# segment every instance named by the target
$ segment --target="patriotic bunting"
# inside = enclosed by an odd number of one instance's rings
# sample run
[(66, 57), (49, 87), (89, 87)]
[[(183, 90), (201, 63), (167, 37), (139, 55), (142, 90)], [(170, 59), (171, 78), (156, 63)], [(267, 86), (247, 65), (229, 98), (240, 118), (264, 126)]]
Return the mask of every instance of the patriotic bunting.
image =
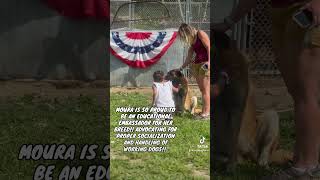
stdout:
[(137, 68), (146, 68), (156, 63), (165, 54), (168, 49), (173, 43), (177, 36), (177, 32), (173, 31), (165, 32), (126, 32), (122, 31), (118, 32), (112, 31), (114, 32), (110, 32), (110, 50), (113, 55), (123, 62), (132, 67)]

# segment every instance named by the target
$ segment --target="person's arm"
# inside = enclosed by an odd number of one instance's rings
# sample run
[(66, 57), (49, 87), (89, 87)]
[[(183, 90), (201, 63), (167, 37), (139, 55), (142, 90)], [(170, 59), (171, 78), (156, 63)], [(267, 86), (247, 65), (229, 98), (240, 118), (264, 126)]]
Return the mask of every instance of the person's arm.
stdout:
[(213, 23), (212, 26), (214, 30), (224, 32), (228, 30), (236, 23), (241, 19), (248, 13), (249, 13), (251, 9), (255, 8), (257, 4), (256, 0), (239, 0), (239, 1), (235, 8), (234, 7), (230, 15), (226, 18), (225, 18), (224, 22), (220, 23)]
[(172, 87), (173, 92), (178, 93), (179, 91), (180, 83), (178, 88), (177, 88), (173, 86)]
[(199, 29), (199, 33), (198, 35), (200, 36), (198, 36), (205, 48), (206, 48), (208, 56), (208, 68), (210, 68), (210, 40), (208, 36), (204, 31), (200, 30)]
[(183, 69), (190, 64), (192, 59), (193, 53), (193, 47), (191, 47), (193, 46), (189, 47), (187, 56), (185, 61), (181, 67), (180, 68), (181, 71)]
[(152, 88), (153, 92), (152, 101), (152, 106), (156, 105), (155, 104), (155, 100), (157, 95), (157, 90), (155, 85), (153, 85)]

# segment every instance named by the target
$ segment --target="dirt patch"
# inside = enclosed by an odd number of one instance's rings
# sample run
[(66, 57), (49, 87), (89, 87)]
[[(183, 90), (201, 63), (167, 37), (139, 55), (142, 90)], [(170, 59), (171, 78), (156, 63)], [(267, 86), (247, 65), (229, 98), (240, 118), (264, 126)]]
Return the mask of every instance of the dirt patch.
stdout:
[[(108, 101), (108, 81), (99, 81), (87, 82), (67, 80), (63, 80), (55, 81), (56, 80), (39, 81), (23, 79), (21, 80), (0, 81), (0, 98), (11, 97), (18, 97), (26, 95), (32, 95), (37, 97), (54, 98), (60, 98), (84, 96), (93, 96), (99, 103), (104, 104)], [(293, 102), (286, 89), (281, 79), (274, 79), (262, 80), (253, 80), (254, 84), (254, 92), (257, 105), (259, 111), (270, 108), (274, 108), (278, 111), (287, 111), (293, 109)], [(130, 93), (152, 93), (151, 87), (141, 87), (137, 88), (127, 87), (112, 87), (110, 90), (111, 93), (123, 92)], [(201, 101), (201, 94), (198, 87), (193, 85), (189, 87), (193, 95), (199, 97), (199, 101)]]
[(133, 164), (142, 164), (143, 162), (143, 160), (141, 159), (130, 159), (129, 162)]
[[(254, 83), (254, 85), (253, 89), (258, 111), (262, 111), (266, 109), (272, 108), (280, 112), (287, 111), (289, 111), (293, 109), (293, 103), (292, 99), (288, 93), (286, 88), (280, 80), (271, 80), (269, 81), (264, 81), (265, 83), (259, 81), (259, 84)], [(110, 89), (112, 93), (124, 92), (127, 93), (147, 93), (151, 94), (152, 93), (152, 89), (148, 87), (131, 88), (125, 87), (114, 87)], [(198, 87), (196, 86), (190, 86), (190, 89), (191, 93), (199, 98), (199, 103), (201, 100), (201, 93)]]
[(257, 89), (255, 93), (255, 97), (258, 110), (260, 110), (272, 108), (280, 112), (285, 111), (289, 111), (293, 109), (293, 102), (291, 97), (288, 93), (286, 88), (265, 88), (263, 89)]
[(152, 88), (150, 87), (140, 87), (136, 88), (132, 87), (112, 87), (110, 90), (111, 93), (120, 93), (118, 92), (127, 93), (141, 93), (146, 94), (144, 93), (149, 93), (151, 94), (152, 92)]
[(119, 153), (112, 148), (110, 148), (110, 154), (111, 154), (110, 158), (114, 160), (129, 160), (129, 158), (127, 156), (119, 154)]
[(272, 78), (271, 77), (267, 78), (263, 78), (259, 77), (261, 78), (252, 78), (253, 85), (254, 85), (253, 89), (255, 93), (255, 98), (258, 110), (261, 111), (265, 109), (273, 108), (274, 109), (280, 112), (287, 111), (289, 111), (293, 109), (293, 101), (287, 90), (287, 89), (282, 79), (283, 78), (278, 77)]
[(128, 157), (123, 155), (119, 155), (112, 153), (111, 157), (110, 155), (111, 159), (116, 160), (129, 160), (129, 158)]
[(50, 80), (46, 81), (39, 81), (29, 80), (20, 80), (4, 81), (0, 82), (0, 98), (13, 97), (18, 97), (27, 95), (31, 95), (36, 97), (53, 98), (59, 98), (57, 99), (69, 97), (89, 96), (94, 97), (99, 103), (104, 104), (106, 103), (108, 94), (107, 93), (107, 88), (108, 82), (106, 81), (83, 82), (79, 81), (71, 81), (67, 80), (59, 81)]
[[(151, 95), (152, 91), (152, 88), (150, 87), (111, 87), (110, 92), (113, 93), (125, 92), (126, 93), (150, 93)], [(198, 97), (201, 97), (201, 93), (198, 87), (193, 85), (189, 86), (189, 87), (192, 94)]]
[(206, 170), (208, 171), (204, 170), (199, 170), (195, 169), (194, 165), (193, 164), (190, 164), (186, 165), (186, 167), (192, 170), (192, 175), (195, 177), (200, 177), (206, 180), (209, 180), (210, 179), (210, 175), (207, 173), (210, 171)]

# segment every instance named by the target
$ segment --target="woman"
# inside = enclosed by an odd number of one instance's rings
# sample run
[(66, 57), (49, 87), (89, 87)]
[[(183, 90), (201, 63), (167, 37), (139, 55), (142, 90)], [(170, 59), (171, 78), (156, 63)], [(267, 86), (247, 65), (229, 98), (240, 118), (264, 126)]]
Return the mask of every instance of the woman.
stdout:
[[(295, 137), (296, 143), (294, 151), (294, 159), (291, 167), (280, 171), (270, 176), (263, 178), (267, 180), (308, 179), (320, 179), (320, 165), (319, 161), (320, 139), (320, 108), (319, 104), (320, 80), (320, 0), (272, 0), (270, 12), (272, 32), (272, 39), (274, 51), (277, 57), (276, 61), (288, 91), (290, 94), (294, 103)], [(238, 4), (227, 18), (222, 23), (212, 24), (213, 30), (223, 32), (229, 29), (252, 9), (257, 5), (257, 0), (239, 0)], [(312, 13), (314, 26), (310, 28), (302, 28), (292, 19), (292, 15), (301, 9), (307, 8)]]
[[(189, 47), (188, 54), (184, 63), (179, 70), (183, 70), (187, 65), (191, 64), (192, 73), (196, 80), (202, 95), (203, 103), (202, 112), (198, 118), (202, 119), (206, 119), (210, 117), (210, 40), (207, 34), (203, 31), (195, 28), (187, 24), (183, 23), (179, 28), (178, 34), (181, 40)], [(193, 53), (197, 54), (196, 55), (193, 61)]]

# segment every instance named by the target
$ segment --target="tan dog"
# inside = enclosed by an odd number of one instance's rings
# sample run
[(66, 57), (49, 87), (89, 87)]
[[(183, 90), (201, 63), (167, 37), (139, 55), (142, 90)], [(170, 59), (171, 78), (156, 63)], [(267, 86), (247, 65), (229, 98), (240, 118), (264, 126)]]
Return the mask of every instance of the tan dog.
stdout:
[(231, 41), (226, 35), (222, 34), (216, 35), (216, 39), (215, 43), (225, 43), (225, 46), (218, 48), (219, 57), (217, 58), (219, 62), (217, 66), (225, 71), (228, 76), (228, 80), (230, 84), (226, 83), (226, 78), (220, 78), (223, 80), (210, 87), (212, 88), (216, 99), (215, 106), (220, 114), (216, 116), (216, 130), (217, 146), (220, 146), (213, 156), (223, 162), (232, 165), (236, 161), (240, 162), (245, 159), (250, 159), (255, 161), (262, 166), (267, 166), (268, 164), (273, 162), (279, 164), (285, 163), (293, 158), (291, 153), (278, 149), (279, 139), (279, 117), (276, 111), (272, 110), (267, 110), (260, 116), (257, 115), (254, 95), (253, 86), (249, 79), (248, 70), (248, 59), (240, 52), (235, 48), (231, 47)]
[(256, 111), (256, 107), (254, 97), (254, 91), (252, 85), (250, 85), (245, 110), (243, 116), (239, 135), (238, 152), (238, 161), (240, 162), (248, 158), (257, 162), (261, 166), (268, 166), (268, 163), (283, 164), (293, 159), (293, 154), (289, 152), (279, 149), (279, 137), (280, 139), (279, 118), (278, 114), (274, 109), (265, 110), (261, 115), (257, 115)]
[(184, 77), (183, 73), (178, 70), (172, 70), (167, 73), (166, 79), (172, 81), (173, 85), (173, 86), (178, 87), (180, 88), (178, 93), (174, 93), (174, 99), (176, 107), (177, 112), (182, 112), (187, 111), (194, 115), (196, 113), (200, 110), (196, 108), (198, 103), (197, 101), (197, 97), (192, 95), (192, 94), (189, 88), (188, 80)]

